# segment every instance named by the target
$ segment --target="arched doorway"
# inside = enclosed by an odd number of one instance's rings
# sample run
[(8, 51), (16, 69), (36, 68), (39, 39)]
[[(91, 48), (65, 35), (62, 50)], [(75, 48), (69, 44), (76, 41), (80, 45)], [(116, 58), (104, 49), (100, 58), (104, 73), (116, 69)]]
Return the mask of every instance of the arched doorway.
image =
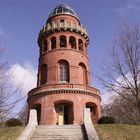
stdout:
[(97, 105), (96, 104), (92, 102), (88, 102), (87, 104), (86, 102), (86, 108), (90, 108), (91, 118), (93, 123), (96, 123), (96, 121), (98, 117), (97, 109)]
[(70, 101), (57, 101), (59, 102), (55, 102), (55, 106), (56, 116), (56, 124), (59, 125), (69, 124), (73, 124), (73, 103)]
[(37, 113), (37, 121), (39, 125), (41, 118), (41, 104), (35, 104), (33, 107), (33, 109), (36, 109)]

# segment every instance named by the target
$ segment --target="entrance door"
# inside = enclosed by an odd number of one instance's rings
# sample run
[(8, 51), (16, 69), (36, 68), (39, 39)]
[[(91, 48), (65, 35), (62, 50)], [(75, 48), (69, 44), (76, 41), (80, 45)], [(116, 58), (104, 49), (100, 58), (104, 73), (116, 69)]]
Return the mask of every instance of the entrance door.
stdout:
[(71, 103), (67, 103), (63, 102), (61, 103), (55, 104), (55, 110), (57, 114), (56, 115), (57, 119), (56, 117), (56, 124), (59, 125), (69, 124), (73, 124), (73, 104)]
[(59, 119), (58, 123), (59, 125), (63, 125), (64, 123), (64, 105), (59, 105)]

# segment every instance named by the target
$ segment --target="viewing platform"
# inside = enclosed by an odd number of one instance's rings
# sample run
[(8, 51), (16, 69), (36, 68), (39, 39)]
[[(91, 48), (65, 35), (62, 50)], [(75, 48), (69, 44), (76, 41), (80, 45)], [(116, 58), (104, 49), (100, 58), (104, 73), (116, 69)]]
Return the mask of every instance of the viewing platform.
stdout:
[(52, 23), (52, 24), (47, 23), (40, 31), (40, 35), (42, 33), (47, 33), (47, 34), (52, 32), (52, 33), (56, 31), (57, 32), (62, 31), (66, 31), (75, 32), (81, 34), (85, 39), (86, 37), (87, 42), (88, 40), (89, 42), (88, 33), (85, 27), (82, 26), (84, 25), (79, 25), (71, 23), (63, 22), (65, 23), (57, 22), (56, 23)]

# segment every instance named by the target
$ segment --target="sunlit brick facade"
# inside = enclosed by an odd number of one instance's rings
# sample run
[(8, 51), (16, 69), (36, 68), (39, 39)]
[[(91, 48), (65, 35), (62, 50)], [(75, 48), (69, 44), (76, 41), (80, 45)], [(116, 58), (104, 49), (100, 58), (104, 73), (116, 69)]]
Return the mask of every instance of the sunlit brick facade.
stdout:
[(95, 88), (90, 86), (90, 73), (88, 55), (87, 53), (89, 41), (88, 35), (86, 30), (81, 24), (76, 14), (72, 8), (67, 5), (58, 5), (50, 14), (46, 23), (46, 24), (40, 31), (38, 39), (38, 43), (40, 51), (37, 82), (37, 87), (28, 92), (28, 97), (29, 109), (35, 108), (37, 111), (39, 124), (57, 125), (68, 124), (83, 124), (83, 114), (84, 108), (91, 108), (91, 116), (94, 123), (100, 118), (101, 112), (100, 103), (101, 99), (99, 94), (99, 90)]

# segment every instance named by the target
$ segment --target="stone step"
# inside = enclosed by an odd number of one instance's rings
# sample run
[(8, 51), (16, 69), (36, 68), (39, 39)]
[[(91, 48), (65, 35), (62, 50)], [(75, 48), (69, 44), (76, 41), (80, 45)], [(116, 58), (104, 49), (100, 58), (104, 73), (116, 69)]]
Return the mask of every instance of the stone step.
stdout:
[(35, 131), (31, 138), (31, 140), (87, 140), (86, 133), (83, 126), (79, 125), (60, 125), (62, 126), (58, 125), (39, 125)]
[(32, 137), (33, 138), (83, 138), (83, 136), (82, 135), (78, 136), (64, 136), (60, 135), (56, 136), (51, 135), (53, 136), (44, 136), (38, 137), (40, 136)]
[(43, 137), (38, 137), (40, 138), (36, 137), (38, 138), (33, 138), (30, 140), (87, 140), (87, 138), (79, 137), (45, 137), (47, 138)]
[(66, 138), (63, 137), (59, 138), (34, 138), (31, 140), (88, 140), (85, 138)]
[(56, 130), (52, 129), (42, 129), (44, 130), (40, 129), (37, 128), (37, 132), (43, 132), (47, 131), (48, 132), (53, 132), (51, 131), (56, 132), (62, 132), (60, 133), (65, 132), (81, 132), (81, 130), (77, 129), (66, 129), (62, 130), (64, 129), (59, 130), (55, 129)]
[(73, 129), (77, 128), (81, 128), (81, 125), (39, 125), (38, 128), (43, 128), (41, 129), (46, 128), (52, 128), (57, 129), (60, 128), (58, 129), (71, 128), (75, 128)]

